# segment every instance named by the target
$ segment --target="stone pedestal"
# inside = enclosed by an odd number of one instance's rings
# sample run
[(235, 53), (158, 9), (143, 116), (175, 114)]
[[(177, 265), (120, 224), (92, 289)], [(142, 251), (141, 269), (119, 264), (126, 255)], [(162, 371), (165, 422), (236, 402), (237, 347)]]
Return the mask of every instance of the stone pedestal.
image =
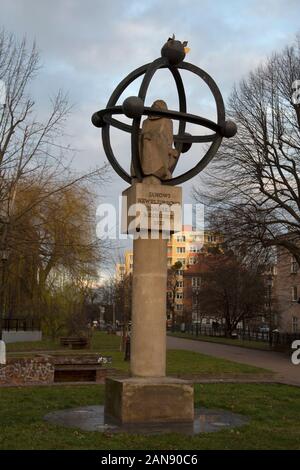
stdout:
[(160, 423), (164, 422), (169, 423), (173, 422), (184, 423), (192, 422), (194, 418), (194, 400), (193, 386), (187, 381), (169, 377), (159, 378), (137, 378), (133, 377), (124, 379), (114, 379), (110, 378), (106, 379), (106, 391), (105, 412), (107, 416), (120, 423)]
[(123, 192), (122, 223), (122, 231), (126, 233), (133, 233), (139, 231), (140, 237), (133, 240), (133, 265), (131, 351), (130, 371), (133, 376), (144, 377), (164, 377), (166, 372), (166, 300), (167, 278), (167, 240), (170, 235), (182, 228), (181, 211), (181, 199), (182, 195), (181, 188), (163, 185), (156, 177), (148, 177), (141, 183), (136, 183)]
[(140, 239), (134, 240), (133, 244), (134, 258), (132, 290), (132, 316), (131, 339), (131, 350), (130, 371), (133, 376), (146, 377), (164, 377), (166, 373), (166, 298), (167, 276), (167, 240), (161, 239)]
[[(193, 387), (189, 382), (165, 376), (166, 372), (166, 303), (167, 281), (167, 238), (182, 228), (181, 219), (181, 201), (181, 188), (163, 186), (155, 177), (150, 177), (141, 183), (136, 183), (123, 193), (122, 224), (122, 231), (126, 233), (138, 233), (142, 236), (133, 240), (133, 279), (131, 345), (130, 367), (131, 379), (106, 379), (105, 414), (121, 423), (151, 423), (176, 422), (191, 423), (194, 418)], [(143, 217), (137, 217), (137, 212), (143, 213)], [(167, 214), (170, 222), (165, 224)]]
[(131, 186), (122, 193), (122, 212), (121, 229), (122, 233), (132, 233), (145, 231), (148, 235), (148, 231), (152, 230), (152, 238), (155, 238), (159, 232), (167, 232), (167, 236), (171, 233), (181, 231), (182, 227), (182, 215), (181, 211), (182, 197), (182, 189), (179, 187), (162, 185), (159, 181), (154, 178), (149, 177), (142, 183), (136, 183)]

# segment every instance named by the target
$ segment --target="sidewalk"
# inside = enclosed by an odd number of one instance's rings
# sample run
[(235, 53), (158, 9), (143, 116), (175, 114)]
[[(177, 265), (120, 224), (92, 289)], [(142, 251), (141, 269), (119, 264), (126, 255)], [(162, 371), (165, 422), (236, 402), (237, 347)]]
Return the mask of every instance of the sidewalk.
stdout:
[(212, 356), (267, 369), (268, 369), (276, 373), (274, 381), (281, 383), (298, 386), (300, 386), (300, 366), (293, 365), (289, 356), (278, 352), (249, 349), (243, 347), (233, 346), (215, 343), (210, 343), (205, 341), (186, 339), (168, 336), (167, 339), (167, 345), (168, 349), (179, 349), (188, 350), (205, 354)]

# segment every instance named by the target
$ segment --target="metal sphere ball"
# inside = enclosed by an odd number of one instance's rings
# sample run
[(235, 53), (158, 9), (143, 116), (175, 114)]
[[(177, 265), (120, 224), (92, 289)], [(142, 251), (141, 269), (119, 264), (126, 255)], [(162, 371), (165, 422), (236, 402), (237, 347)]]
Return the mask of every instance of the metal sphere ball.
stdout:
[(185, 57), (185, 53), (184, 46), (179, 40), (168, 40), (164, 45), (161, 50), (161, 56), (167, 58), (170, 65), (176, 65), (183, 61)]
[(237, 132), (237, 128), (236, 124), (232, 121), (226, 121), (223, 127), (222, 128), (222, 132), (221, 132), (223, 136), (229, 138), (234, 136)]
[[(192, 145), (192, 143), (188, 142), (184, 142), (182, 146), (182, 153), (185, 153), (189, 151)], [(185, 132), (184, 135), (189, 136), (191, 136), (191, 134)]]
[(96, 112), (92, 115), (91, 120), (94, 126), (98, 128), (102, 128), (105, 124), (105, 122), (102, 117), (99, 116), (98, 112)]
[(144, 104), (142, 99), (138, 97), (134, 96), (132, 96), (125, 99), (122, 105), (122, 108), (125, 115), (130, 118), (138, 118), (142, 116), (144, 109)]

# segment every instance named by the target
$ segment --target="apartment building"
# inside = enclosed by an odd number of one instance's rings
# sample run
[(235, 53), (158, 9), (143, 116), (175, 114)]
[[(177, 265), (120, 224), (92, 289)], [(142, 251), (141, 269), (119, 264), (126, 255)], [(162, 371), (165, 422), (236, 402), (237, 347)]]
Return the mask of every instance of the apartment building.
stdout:
[(124, 263), (118, 263), (116, 264), (115, 273), (115, 277), (117, 281), (121, 281), (125, 278), (124, 277), (130, 274), (132, 274), (133, 268), (133, 252), (129, 250), (126, 250), (124, 254)]
[(197, 258), (197, 264), (190, 265), (183, 273), (184, 284), (184, 306), (183, 317), (185, 322), (190, 323), (202, 323), (204, 319), (203, 318), (199, 300), (200, 294), (201, 283), (203, 275), (209, 270), (209, 258), (214, 255), (208, 255), (205, 253), (200, 253)]
[(125, 274), (126, 273), (125, 264), (121, 263), (117, 263), (116, 265), (115, 278), (117, 282), (120, 282), (124, 280)]
[[(193, 230), (192, 226), (187, 225), (182, 227), (182, 231), (173, 234), (168, 242), (167, 250), (168, 280), (167, 293), (168, 319), (171, 320), (174, 315), (178, 321), (183, 318), (184, 310), (184, 272), (189, 266), (193, 265), (197, 262), (197, 258), (200, 253), (209, 251), (209, 248), (218, 246), (222, 244), (223, 240), (221, 235), (208, 231), (199, 231)], [(124, 255), (124, 263), (116, 265), (116, 279), (123, 279), (125, 275), (131, 274), (133, 269), (133, 251), (126, 251)], [(177, 262), (181, 262), (181, 268), (175, 271), (171, 269)]]
[(167, 295), (170, 301), (173, 296), (174, 298), (172, 304), (174, 304), (174, 312), (168, 312), (169, 319), (174, 313), (178, 321), (184, 317), (184, 306), (185, 302), (184, 295), (184, 271), (190, 266), (194, 265), (197, 261), (199, 254), (205, 252), (209, 251), (209, 248), (218, 246), (223, 243), (223, 237), (219, 234), (214, 233), (210, 231), (194, 231), (192, 226), (183, 226), (182, 231), (174, 234), (168, 243), (168, 251), (167, 253), (169, 273), (171, 268), (175, 263), (180, 262), (183, 267), (177, 271), (176, 282), (176, 288), (174, 288), (174, 280), (171, 279), (169, 283)]
[(300, 333), (300, 273), (299, 266), (294, 256), (290, 254), (287, 250), (281, 247), (278, 247), (277, 252), (277, 263), (276, 267), (277, 271), (275, 289), (274, 296), (275, 294), (279, 317), (279, 327), (283, 332), (294, 333)]
[(131, 274), (133, 270), (133, 252), (131, 251), (125, 251), (124, 257), (125, 259), (125, 273), (127, 274)]

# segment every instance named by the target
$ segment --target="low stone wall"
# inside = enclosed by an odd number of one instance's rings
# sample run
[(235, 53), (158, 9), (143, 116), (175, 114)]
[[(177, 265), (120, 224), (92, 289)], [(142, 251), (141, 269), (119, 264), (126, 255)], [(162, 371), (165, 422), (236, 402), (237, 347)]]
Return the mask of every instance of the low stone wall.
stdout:
[(108, 368), (102, 366), (104, 365), (111, 364), (111, 356), (103, 356), (99, 354), (89, 354), (75, 355), (71, 355), (57, 356), (53, 356), (55, 369), (54, 378), (54, 382), (99, 382), (104, 383), (108, 371), (113, 372), (111, 367)]
[(9, 358), (7, 364), (0, 366), (0, 385), (13, 385), (36, 384), (51, 384), (54, 380), (54, 367), (53, 360), (48, 357), (37, 357), (33, 358)]
[(73, 382), (81, 381), (102, 382), (105, 380), (108, 370), (110, 373), (115, 369), (103, 367), (98, 361), (100, 354), (88, 355), (69, 355), (59, 356), (42, 354), (29, 358), (13, 358), (9, 357), (6, 365), (0, 365), (0, 385), (22, 385), (51, 384), (56, 382), (75, 381)]
[(71, 364), (75, 365), (79, 365), (86, 364), (86, 365), (93, 364), (100, 364), (101, 362), (101, 357), (103, 360), (103, 364), (107, 361), (111, 360), (111, 356), (102, 356), (102, 355), (98, 353), (96, 354), (90, 354), (74, 355), (76, 354), (66, 355), (52, 356), (55, 365)]

